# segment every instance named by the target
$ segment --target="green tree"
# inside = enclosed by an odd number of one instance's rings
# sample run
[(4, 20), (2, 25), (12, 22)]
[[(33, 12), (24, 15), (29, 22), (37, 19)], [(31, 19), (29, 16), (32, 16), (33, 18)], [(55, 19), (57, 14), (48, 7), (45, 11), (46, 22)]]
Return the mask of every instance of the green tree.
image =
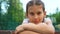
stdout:
[[(24, 17), (23, 13), (25, 12), (23, 12), (22, 3), (19, 1), (21, 0), (4, 0), (7, 4), (6, 3), (7, 6), (5, 7), (7, 11), (3, 16), (1, 13), (0, 17), (1, 15), (0, 19), (1, 17), (0, 21), (1, 19), (0, 24), (0, 30), (14, 30), (16, 27), (17, 26), (21, 24)], [(0, 4), (0, 6), (1, 6), (1, 5)], [(9, 5), (10, 6), (8, 6), (8, 5)], [(1, 11), (0, 10), (0, 12), (1, 12)]]
[(57, 24), (60, 24), (60, 12), (57, 6), (56, 11), (56, 13), (52, 15), (52, 16), (56, 18)]
[(54, 22), (53, 24), (56, 30), (56, 31), (60, 31), (60, 27), (59, 29), (60, 25), (60, 12), (58, 8), (56, 8), (56, 13), (54, 14), (49, 15), (50, 17), (54, 17), (56, 20), (55, 24)]
[[(9, 23), (8, 24), (10, 24), (8, 25), (8, 29), (12, 29), (12, 28), (15, 29), (16, 26), (22, 23), (22, 20), (23, 20), (23, 8), (22, 8), (22, 3), (20, 2), (20, 0), (9, 0), (9, 7), (8, 7), (7, 18), (8, 18), (8, 21)], [(11, 28), (9, 28), (9, 27), (11, 27)], [(9, 26), (10, 25), (10, 26)], [(12, 27), (11, 26), (12, 26)]]
[(22, 22), (23, 18), (23, 12), (22, 3), (19, 2), (19, 0), (9, 0), (9, 4), (10, 6), (8, 8), (8, 19), (9, 19), (13, 21)]

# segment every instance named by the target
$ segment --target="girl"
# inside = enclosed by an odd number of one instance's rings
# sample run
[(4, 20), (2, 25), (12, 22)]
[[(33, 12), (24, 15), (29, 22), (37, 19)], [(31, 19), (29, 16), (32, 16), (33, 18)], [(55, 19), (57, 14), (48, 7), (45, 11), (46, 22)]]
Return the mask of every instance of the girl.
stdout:
[(20, 24), (16, 29), (16, 33), (15, 31), (16, 34), (21, 31), (25, 30), (29, 30), (37, 32), (41, 34), (54, 34), (55, 30), (52, 24), (52, 21), (50, 19), (46, 18), (44, 17), (46, 17), (46, 13), (45, 9), (44, 4), (41, 0), (32, 0), (28, 2), (26, 8), (26, 15), (27, 19), (24, 20), (21, 26)]

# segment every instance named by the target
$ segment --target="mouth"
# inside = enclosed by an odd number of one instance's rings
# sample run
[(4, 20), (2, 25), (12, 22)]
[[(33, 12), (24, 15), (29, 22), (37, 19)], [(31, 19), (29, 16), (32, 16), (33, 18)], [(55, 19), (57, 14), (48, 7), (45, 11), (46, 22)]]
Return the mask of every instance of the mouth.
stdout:
[(34, 23), (39, 23), (39, 21), (38, 20), (34, 20)]

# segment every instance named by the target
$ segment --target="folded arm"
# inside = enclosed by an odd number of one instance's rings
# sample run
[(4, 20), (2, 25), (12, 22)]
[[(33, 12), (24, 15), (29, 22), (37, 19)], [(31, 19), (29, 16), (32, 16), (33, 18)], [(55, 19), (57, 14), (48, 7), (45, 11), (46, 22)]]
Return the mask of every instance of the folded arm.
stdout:
[(43, 34), (54, 34), (55, 30), (52, 24), (48, 23), (50, 24), (41, 23), (38, 25), (37, 25), (30, 23), (31, 24), (26, 24), (22, 25), (24, 29), (29, 30), (35, 31)]
[(37, 32), (43, 34), (54, 34), (55, 30), (52, 24), (50, 23), (45, 24), (47, 23), (41, 23), (37, 25), (32, 23), (27, 23), (29, 24), (23, 24), (19, 26), (18, 26), (16, 30), (19, 31), (21, 31), (25, 29), (25, 30), (29, 30)]

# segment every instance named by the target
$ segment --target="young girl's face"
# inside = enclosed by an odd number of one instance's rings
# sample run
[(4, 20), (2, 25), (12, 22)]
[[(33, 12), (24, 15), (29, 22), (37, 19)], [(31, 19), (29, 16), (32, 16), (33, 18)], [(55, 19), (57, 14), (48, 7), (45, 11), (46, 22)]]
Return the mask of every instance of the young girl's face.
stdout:
[(44, 10), (43, 12), (43, 8), (42, 5), (34, 5), (29, 7), (28, 8), (28, 13), (27, 17), (29, 18), (29, 22), (37, 24), (37, 23), (41, 23), (42, 22), (44, 17), (46, 16), (46, 12)]

